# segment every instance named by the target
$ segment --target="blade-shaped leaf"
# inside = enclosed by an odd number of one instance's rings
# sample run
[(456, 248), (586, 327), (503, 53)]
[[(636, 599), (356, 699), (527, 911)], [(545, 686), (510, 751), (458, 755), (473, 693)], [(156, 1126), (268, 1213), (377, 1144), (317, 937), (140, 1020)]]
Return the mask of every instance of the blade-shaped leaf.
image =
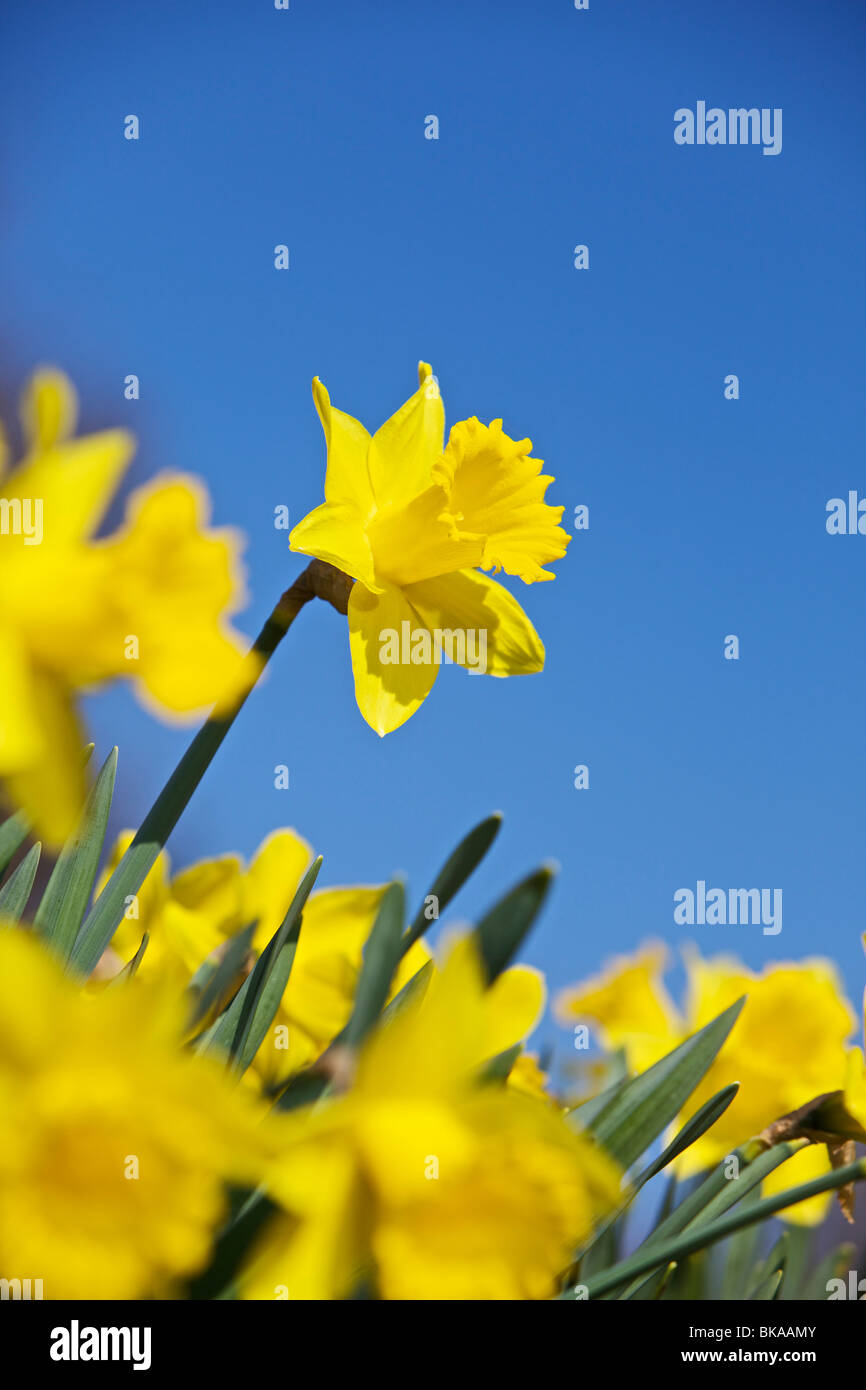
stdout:
[[(464, 838), (452, 853), (436, 877), (418, 913), (403, 938), (402, 949), (404, 953), (422, 936), (446, 905), (450, 902), (473, 872), (490, 848), (501, 827), (502, 817), (500, 813), (495, 813), (476, 825)], [(427, 910), (430, 899), (434, 899), (435, 917), (427, 917)]]
[(108, 988), (113, 988), (126, 983), (134, 977), (145, 953), (150, 939), (149, 933), (145, 932), (139, 946), (134, 955), (123, 967), (111, 981)]
[(55, 864), (34, 918), (34, 927), (62, 960), (67, 961), (82, 922), (95, 879), (104, 842), (115, 782), (118, 751), (116, 746), (110, 753), (89, 793), (77, 830), (61, 851)]
[(0, 917), (7, 922), (18, 923), (27, 905), (36, 875), (41, 853), (41, 843), (37, 842), (31, 848), (0, 889)]
[(3, 822), (0, 826), (0, 877), (3, 874), (17, 851), (26, 840), (30, 827), (29, 822), (22, 812), (18, 812)]
[(257, 924), (255, 920), (230, 938), (226, 944), (218, 961), (212, 962), (209, 970), (200, 967), (187, 990), (193, 1001), (189, 1024), (190, 1029), (194, 1028), (216, 1010), (221, 1010), (228, 1000), (230, 991), (236, 986), (240, 972), (251, 951), (252, 939)]
[[(699, 1249), (703, 1249), (732, 1234), (813, 1196), (832, 1191), (852, 1182), (862, 1181), (866, 1176), (866, 1159), (861, 1159), (822, 1176), (729, 1213), (708, 1224), (694, 1224), (676, 1236), (659, 1244), (649, 1243), (629, 1258), (586, 1282), (589, 1298), (597, 1297), (655, 1268), (681, 1259)], [(566, 1290), (559, 1298), (573, 1298), (573, 1290)]]
[(543, 866), (522, 880), (491, 908), (477, 924), (475, 937), (490, 983), (510, 964), (521, 944), (533, 925), (547, 897), (554, 875), (553, 868)]
[(745, 1001), (740, 999), (712, 1021), (648, 1070), (627, 1083), (595, 1117), (590, 1126), (592, 1134), (627, 1169), (663, 1131), (681, 1110), (685, 1102), (704, 1076), (723, 1045)]
[(276, 1014), (289, 978), (301, 927), (302, 912), (316, 879), (323, 860), (318, 856), (306, 872), (293, 898), (285, 918), (226, 1010), (196, 1042), (197, 1049), (203, 1051), (214, 1049), (223, 1051), (231, 1061), (235, 1070), (242, 1073), (250, 1065)]
[(343, 1045), (356, 1049), (379, 1017), (386, 1004), (394, 974), (401, 958), (405, 895), (402, 883), (395, 881), (389, 884), (383, 896), (368, 940), (364, 948), (362, 964), (351, 1017), (342, 1035)]
[(739, 1089), (739, 1083), (733, 1083), (715, 1094), (685, 1124), (658, 1158), (652, 1162), (636, 1180), (634, 1185), (637, 1190), (660, 1172), (701, 1137), (709, 1129), (731, 1104)]

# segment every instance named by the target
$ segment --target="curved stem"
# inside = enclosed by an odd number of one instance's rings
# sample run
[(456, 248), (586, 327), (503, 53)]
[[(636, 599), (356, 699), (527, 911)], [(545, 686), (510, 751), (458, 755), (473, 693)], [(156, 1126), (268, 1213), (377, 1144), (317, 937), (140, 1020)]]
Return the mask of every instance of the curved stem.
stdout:
[[(210, 717), (200, 728), (142, 822), (132, 842), (83, 923), (70, 956), (70, 969), (88, 976), (110, 942), (130, 902), (138, 892), (256, 683), (252, 683), (228, 713)], [(345, 615), (352, 581), (331, 565), (314, 559), (280, 598), (257, 636), (250, 653), (261, 659), (260, 675), (302, 608), (312, 599), (319, 596)]]

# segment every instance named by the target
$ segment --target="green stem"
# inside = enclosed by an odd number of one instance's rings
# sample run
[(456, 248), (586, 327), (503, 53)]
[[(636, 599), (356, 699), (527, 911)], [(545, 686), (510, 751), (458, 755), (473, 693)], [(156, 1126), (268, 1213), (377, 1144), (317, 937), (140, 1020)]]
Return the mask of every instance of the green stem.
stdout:
[[(753, 1224), (762, 1221), (807, 1198), (836, 1190), (850, 1183), (866, 1179), (866, 1159), (861, 1159), (824, 1176), (770, 1197), (766, 1197), (742, 1210), (736, 1210), (705, 1225), (697, 1224), (671, 1239), (655, 1245), (649, 1244), (635, 1255), (587, 1280), (583, 1290), (584, 1297), (596, 1298), (653, 1269), (665, 1266)], [(560, 1300), (575, 1298), (577, 1289), (572, 1288), (557, 1296)]]
[[(252, 690), (251, 685), (228, 714), (212, 717), (200, 728), (143, 821), (132, 842), (83, 923), (70, 957), (70, 968), (86, 977), (93, 970), (123, 917), (129, 898), (137, 894)], [(318, 595), (345, 613), (348, 580), (332, 567), (314, 559), (285, 592), (265, 622), (250, 651), (261, 659), (262, 671), (305, 604)]]

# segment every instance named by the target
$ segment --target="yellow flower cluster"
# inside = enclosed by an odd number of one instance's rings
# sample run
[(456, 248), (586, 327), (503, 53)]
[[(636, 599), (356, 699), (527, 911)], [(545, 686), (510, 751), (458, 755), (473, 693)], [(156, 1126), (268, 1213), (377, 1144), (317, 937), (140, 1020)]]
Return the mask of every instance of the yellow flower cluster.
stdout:
[[(562, 1021), (587, 1021), (597, 1025), (599, 1043), (607, 1050), (623, 1049), (630, 1069), (641, 1073), (745, 994), (747, 1001), (730, 1037), (690, 1099), (690, 1115), (728, 1084), (739, 1082), (737, 1097), (712, 1128), (686, 1150), (677, 1164), (682, 1175), (691, 1175), (720, 1161), (743, 1141), (820, 1094), (842, 1088), (846, 1077), (846, 1046), (856, 1021), (831, 962), (821, 959), (771, 964), (757, 975), (733, 957), (725, 955), (705, 960), (694, 950), (685, 951), (687, 983), (682, 1011), (672, 1001), (662, 981), (668, 954), (663, 946), (650, 944), (632, 956), (615, 959), (603, 975), (560, 992), (555, 1007)], [(810, 1146), (766, 1180), (765, 1192), (774, 1192), (829, 1171), (825, 1149)], [(792, 1208), (787, 1218), (807, 1222), (821, 1218), (830, 1198), (818, 1197)]]

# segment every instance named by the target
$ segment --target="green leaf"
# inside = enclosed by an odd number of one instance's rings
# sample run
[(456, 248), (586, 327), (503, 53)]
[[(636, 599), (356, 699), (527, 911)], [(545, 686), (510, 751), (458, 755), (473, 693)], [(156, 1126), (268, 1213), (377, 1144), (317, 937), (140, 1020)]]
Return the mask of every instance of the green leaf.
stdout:
[(788, 1253), (788, 1234), (784, 1231), (771, 1250), (767, 1258), (759, 1263), (748, 1284), (746, 1297), (751, 1301), (771, 1301), (779, 1297), (787, 1265)]
[(851, 1244), (843, 1244), (832, 1251), (821, 1261), (808, 1280), (801, 1295), (802, 1301), (827, 1301), (829, 1292), (828, 1285), (831, 1279), (841, 1278), (845, 1281), (847, 1293), (848, 1271), (857, 1269), (857, 1248)]
[(522, 1043), (517, 1043), (484, 1063), (478, 1074), (478, 1079), (482, 1084), (491, 1083), (500, 1083), (504, 1084), (507, 1080), (516, 1061), (522, 1051)]
[(147, 948), (150, 938), (149, 933), (145, 932), (138, 948), (134, 955), (110, 982), (107, 988), (112, 988), (129, 982), (135, 975)]
[(603, 1225), (598, 1228), (580, 1252), (578, 1258), (582, 1260), (587, 1252), (592, 1248), (610, 1226), (619, 1221), (642, 1187), (666, 1167), (708, 1129), (731, 1103), (738, 1089), (737, 1082), (719, 1092), (703, 1105), (700, 1109), (682, 1128), (658, 1158), (653, 1161), (629, 1186), (622, 1203)]
[[(722, 1244), (726, 1251), (722, 1278), (720, 1296), (723, 1301), (744, 1300), (749, 1271), (754, 1265), (760, 1241), (760, 1227), (753, 1226), (744, 1229)], [(740, 1200), (743, 1208), (760, 1200), (760, 1187), (756, 1186)]]
[(60, 958), (66, 963), (80, 928), (95, 879), (104, 842), (115, 782), (118, 751), (116, 746), (108, 756), (88, 796), (77, 830), (64, 846), (55, 864), (34, 918), (34, 927)]
[(186, 1291), (186, 1297), (193, 1300), (214, 1300), (227, 1295), (227, 1291), (240, 1270), (249, 1251), (262, 1234), (267, 1224), (278, 1215), (278, 1208), (266, 1194), (256, 1191), (224, 1225), (215, 1243), (211, 1259), (207, 1269), (195, 1276)]
[(3, 822), (0, 826), (0, 877), (4, 873), (15, 854), (27, 838), (30, 828), (29, 822), (22, 812), (18, 812)]
[(405, 898), (403, 884), (397, 881), (389, 884), (382, 898), (370, 935), (364, 948), (362, 964), (351, 1017), (341, 1036), (342, 1043), (349, 1048), (357, 1048), (378, 1019), (387, 1001), (393, 977), (402, 954), (402, 939), (405, 905)]
[[(803, 1146), (802, 1140), (791, 1144), (780, 1144), (768, 1150), (760, 1140), (751, 1140), (722, 1161), (649, 1235), (638, 1249), (641, 1253), (661, 1245), (681, 1231), (694, 1229), (709, 1224), (732, 1206), (743, 1201), (752, 1190), (758, 1187), (766, 1176)], [(736, 1159), (740, 1176), (732, 1177), (731, 1159)]]
[(317, 856), (304, 875), (282, 924), (257, 961), (243, 989), (243, 999), (236, 1032), (231, 1044), (230, 1053), (236, 1068), (242, 1072), (250, 1065), (276, 1016), (289, 979), (297, 948), (302, 922), (302, 913), (317, 878), (323, 861), (321, 856)]
[(322, 857), (317, 857), (305, 874), (293, 898), (285, 918), (227, 1008), (196, 1042), (197, 1051), (219, 1050), (226, 1054), (236, 1071), (243, 1073), (252, 1061), (277, 1012), (288, 981), (301, 928), (302, 912), (322, 864)]
[(663, 1131), (680, 1111), (711, 1065), (724, 1043), (745, 1001), (741, 998), (715, 1019), (644, 1073), (627, 1083), (594, 1118), (590, 1126), (591, 1132), (624, 1168), (628, 1168)]
[(381, 1020), (383, 1024), (389, 1023), (407, 1006), (413, 1004), (424, 995), (432, 979), (435, 967), (435, 963), (432, 959), (427, 961), (406, 983), (387, 1005), (382, 1013)]
[(659, 1173), (706, 1132), (724, 1112), (732, 1102), (739, 1089), (739, 1083), (733, 1083), (718, 1092), (703, 1105), (686, 1123), (659, 1157), (648, 1166), (635, 1182), (635, 1191)]
[(187, 991), (193, 1001), (189, 1024), (191, 1030), (215, 1010), (223, 1008), (237, 982), (241, 968), (249, 955), (257, 922), (253, 921), (229, 939), (219, 960), (209, 962), (211, 969), (205, 969), (207, 962), (194, 974)]
[(31, 848), (0, 889), (0, 917), (11, 923), (18, 923), (26, 907), (32, 889), (41, 855), (41, 843), (37, 842)]
[(491, 983), (510, 963), (535, 921), (548, 894), (554, 875), (553, 869), (545, 866), (526, 877), (497, 902), (479, 922), (475, 930), (475, 937), (488, 979)]
[(436, 918), (454, 897), (487, 853), (501, 828), (502, 818), (501, 813), (495, 813), (479, 823), (468, 833), (452, 853), (438, 874), (415, 918), (403, 938), (402, 950), (404, 954), (420, 938), (431, 925), (431, 920), (425, 914), (428, 900), (433, 897), (436, 901)]
[[(862, 1159), (786, 1191), (764, 1198), (750, 1206), (732, 1212), (708, 1224), (696, 1224), (674, 1237), (658, 1244), (650, 1243), (627, 1259), (586, 1282), (589, 1298), (598, 1297), (652, 1269), (679, 1260), (738, 1231), (763, 1220), (810, 1197), (835, 1190), (852, 1182), (862, 1181), (866, 1176), (866, 1159)], [(573, 1290), (567, 1290), (560, 1298), (573, 1298)]]

